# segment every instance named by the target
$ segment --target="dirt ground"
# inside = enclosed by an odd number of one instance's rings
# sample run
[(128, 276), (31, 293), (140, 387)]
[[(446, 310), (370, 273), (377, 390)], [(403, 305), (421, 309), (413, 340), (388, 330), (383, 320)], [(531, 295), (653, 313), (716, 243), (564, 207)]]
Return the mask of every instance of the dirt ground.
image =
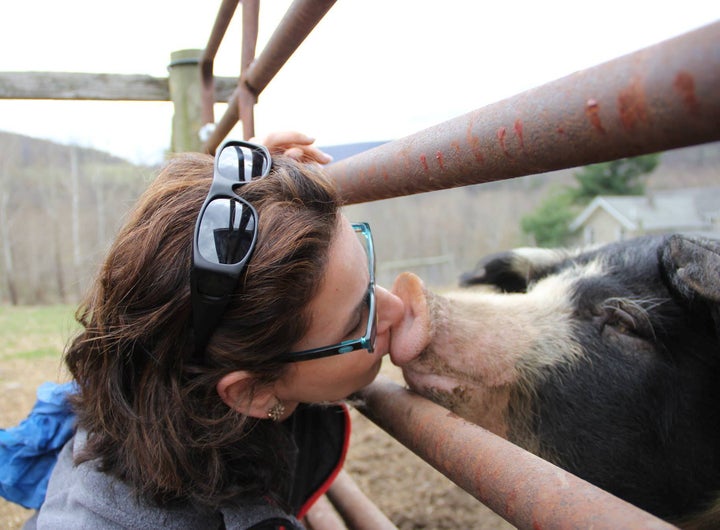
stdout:
[[(401, 530), (426, 529), (430, 530), (453, 529), (506, 530), (514, 528), (393, 439), (355, 410), (351, 410), (353, 429), (350, 447), (345, 468), (361, 489)], [(0, 365), (0, 391), (4, 398), (0, 413), (0, 427), (11, 427), (21, 421), (34, 404), (36, 388), (44, 381), (60, 379), (60, 370), (56, 359), (43, 358), (30, 360), (4, 360)], [(0, 529), (19, 529), (32, 512), (0, 499)], [(387, 362), (383, 367), (383, 373), (399, 382), (403, 380), (395, 367)]]

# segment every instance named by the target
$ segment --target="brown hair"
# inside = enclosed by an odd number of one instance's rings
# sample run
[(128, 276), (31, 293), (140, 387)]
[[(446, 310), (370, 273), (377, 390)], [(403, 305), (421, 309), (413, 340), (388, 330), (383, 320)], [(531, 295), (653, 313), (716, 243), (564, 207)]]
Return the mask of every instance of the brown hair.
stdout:
[(304, 310), (318, 289), (337, 224), (338, 199), (333, 188), (317, 169), (276, 156), (270, 176), (241, 187), (238, 193), (254, 205), (259, 214), (258, 243), (201, 361), (194, 357), (191, 324), (190, 282), (193, 233), (196, 217), (210, 185), (213, 169), (212, 157), (187, 153), (170, 160), (141, 198), (113, 244), (87, 296), (75, 315), (85, 329), (69, 346), (65, 359), (81, 390), (74, 402), (79, 427), (88, 432), (88, 443), (80, 460), (99, 459), (100, 469), (128, 482), (139, 496), (164, 504), (188, 501), (212, 508), (248, 495), (270, 495), (279, 500), (286, 478), (288, 437), (280, 425), (243, 416), (222, 403), (215, 388), (220, 377), (234, 370), (250, 370), (260, 385), (276, 380), (287, 366), (273, 360), (290, 349), (306, 332), (309, 323)]

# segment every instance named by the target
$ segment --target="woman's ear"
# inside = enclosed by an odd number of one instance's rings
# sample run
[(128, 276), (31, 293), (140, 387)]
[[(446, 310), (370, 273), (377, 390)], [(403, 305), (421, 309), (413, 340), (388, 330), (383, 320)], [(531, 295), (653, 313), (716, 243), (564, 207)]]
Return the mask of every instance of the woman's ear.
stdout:
[(223, 376), (217, 384), (216, 388), (219, 396), (229, 407), (244, 415), (262, 419), (268, 419), (268, 412), (278, 401), (273, 392), (272, 386), (258, 385), (255, 379), (248, 371), (234, 371)]

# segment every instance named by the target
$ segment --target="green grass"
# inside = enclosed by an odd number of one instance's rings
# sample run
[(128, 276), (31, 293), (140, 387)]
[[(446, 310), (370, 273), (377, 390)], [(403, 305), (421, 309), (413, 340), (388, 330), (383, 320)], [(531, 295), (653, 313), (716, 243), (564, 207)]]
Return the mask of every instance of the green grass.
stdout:
[(60, 357), (65, 345), (77, 331), (79, 326), (74, 320), (75, 306), (67, 305), (56, 305), (52, 306), (0, 306), (0, 360), (15, 359), (35, 359), (51, 357)]

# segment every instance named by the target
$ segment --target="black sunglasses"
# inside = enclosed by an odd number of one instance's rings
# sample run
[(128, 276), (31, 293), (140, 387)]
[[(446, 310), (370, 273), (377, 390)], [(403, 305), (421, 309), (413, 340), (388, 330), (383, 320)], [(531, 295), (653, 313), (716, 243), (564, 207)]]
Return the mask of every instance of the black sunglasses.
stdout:
[(234, 191), (237, 187), (268, 175), (273, 163), (267, 147), (242, 141), (230, 140), (223, 143), (215, 155), (213, 180), (196, 222), (193, 241), (193, 266), (191, 274), (191, 290), (195, 354), (201, 358), (207, 344), (222, 316), (239, 278), (251, 255), (256, 243), (258, 214), (254, 207)]

